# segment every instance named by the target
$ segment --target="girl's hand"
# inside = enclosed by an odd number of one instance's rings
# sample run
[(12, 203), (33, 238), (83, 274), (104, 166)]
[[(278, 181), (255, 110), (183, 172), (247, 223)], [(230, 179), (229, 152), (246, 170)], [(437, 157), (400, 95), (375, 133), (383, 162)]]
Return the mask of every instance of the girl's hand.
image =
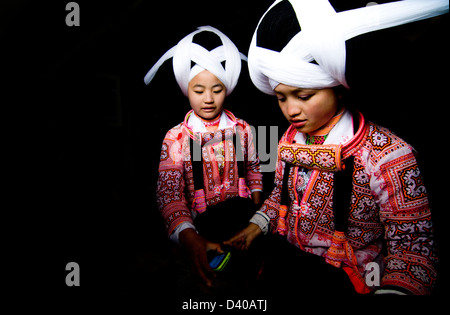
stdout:
[(191, 264), (192, 269), (195, 275), (199, 277), (208, 287), (212, 287), (212, 280), (215, 276), (215, 273), (209, 265), (206, 254), (207, 250), (214, 250), (218, 252), (224, 252), (221, 248), (220, 244), (210, 242), (203, 238), (202, 236), (198, 235), (196, 231), (192, 229), (184, 229), (180, 234), (180, 243), (187, 253)]
[(232, 246), (237, 249), (242, 250), (247, 250), (255, 238), (260, 235), (262, 231), (259, 227), (259, 226), (251, 222), (248, 226), (239, 232), (234, 236), (222, 244)]

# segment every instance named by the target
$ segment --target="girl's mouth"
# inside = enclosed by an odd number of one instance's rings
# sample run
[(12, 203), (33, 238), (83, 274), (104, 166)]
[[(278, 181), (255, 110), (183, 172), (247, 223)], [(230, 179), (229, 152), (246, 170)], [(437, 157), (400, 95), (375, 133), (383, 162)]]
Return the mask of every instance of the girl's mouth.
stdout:
[(291, 125), (295, 128), (299, 128), (304, 126), (306, 124), (307, 120), (293, 120), (289, 122), (292, 124)]

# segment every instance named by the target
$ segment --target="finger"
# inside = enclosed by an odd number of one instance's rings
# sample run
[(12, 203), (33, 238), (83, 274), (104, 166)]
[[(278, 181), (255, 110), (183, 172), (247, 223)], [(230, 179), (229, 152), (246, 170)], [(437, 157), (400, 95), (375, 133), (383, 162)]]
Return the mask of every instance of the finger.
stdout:
[(208, 286), (211, 286), (212, 282), (211, 281), (216, 275), (216, 274), (212, 268), (211, 268), (209, 264), (205, 259), (205, 261), (201, 263), (201, 271), (205, 276), (206, 277), (205, 282)]
[(241, 243), (240, 242), (240, 246), (239, 248), (241, 251), (249, 249), (248, 248), (246, 239), (243, 239)]
[(223, 253), (224, 252), (222, 248), (221, 249), (221, 244), (217, 243), (209, 242), (207, 244), (207, 251), (209, 250), (213, 250), (219, 252), (219, 253)]
[(234, 245), (237, 249), (241, 249), (242, 246), (244, 242), (244, 237), (243, 237), (239, 238), (239, 239), (235, 241)]
[(215, 274), (211, 267), (210, 267), (208, 263), (205, 255), (203, 260), (203, 257), (198, 257), (198, 258), (195, 262), (195, 272), (205, 284), (209, 287), (213, 286), (212, 285), (211, 279), (215, 276)]
[(217, 243), (217, 246), (215, 250), (219, 253), (224, 253), (224, 251), (219, 243), (218, 245)]
[(234, 237), (235, 240), (237, 240), (241, 241), (247, 237), (248, 233), (247, 228), (246, 228), (242, 230), (237, 233)]
[(245, 245), (247, 249), (249, 248), (255, 238), (254, 236), (248, 236), (245, 241)]
[(246, 242), (247, 244), (247, 236), (243, 237), (239, 240), (239, 248), (240, 250), (244, 250), (247, 249)]
[(212, 285), (212, 283), (210, 279), (204, 272), (201, 268), (198, 268), (196, 271), (197, 274), (205, 284), (209, 287), (213, 286)]
[(252, 242), (253, 241), (249, 238), (247, 238), (245, 242), (245, 249), (247, 250), (250, 246)]
[(223, 242), (223, 244), (228, 245), (236, 246), (237, 245), (241, 242), (242, 242), (245, 237), (246, 234), (245, 231), (241, 231), (235, 235), (227, 241)]
[(237, 240), (241, 237), (240, 234), (241, 233), (238, 233), (228, 240), (223, 242), (224, 245), (231, 245), (237, 241), (235, 240)]

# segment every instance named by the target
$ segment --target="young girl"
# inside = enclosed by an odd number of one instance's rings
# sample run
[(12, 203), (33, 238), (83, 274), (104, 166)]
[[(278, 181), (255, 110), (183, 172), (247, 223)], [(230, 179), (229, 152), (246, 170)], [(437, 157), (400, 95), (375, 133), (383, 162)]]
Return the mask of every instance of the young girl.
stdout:
[[(342, 98), (342, 86), (348, 87), (345, 77), (345, 40), (362, 33), (414, 21), (448, 12), (448, 1), (402, 1), (336, 13), (328, 1), (289, 0), (275, 2), (262, 18), (251, 43), (248, 62), (252, 81), (261, 91), (276, 96), (281, 110), (291, 125), (279, 141), (275, 185), (273, 192), (250, 221), (250, 225), (225, 243), (244, 249), (248, 247), (257, 236), (268, 231), (285, 236), (289, 242), (308, 254), (286, 273), (290, 274), (303, 269), (306, 258), (320, 256), (327, 264), (344, 269), (357, 293), (430, 294), (436, 279), (436, 256), (430, 210), (425, 187), (411, 146), (387, 129), (367, 121), (361, 113), (347, 109)], [(299, 291), (308, 289), (316, 279), (312, 276), (295, 285)], [(341, 290), (337, 283), (336, 294)], [(280, 262), (288, 267), (290, 262)]]
[[(259, 204), (262, 187), (262, 175), (259, 168), (259, 161), (253, 145), (253, 139), (250, 127), (244, 120), (236, 118), (232, 113), (224, 108), (225, 99), (233, 90), (237, 83), (241, 67), (241, 58), (246, 59), (228, 37), (218, 30), (209, 26), (204, 26), (183, 38), (179, 43), (165, 54), (146, 75), (145, 81), (148, 85), (158, 69), (166, 59), (173, 57), (173, 66), (176, 79), (183, 93), (187, 96), (192, 109), (187, 113), (183, 122), (168, 131), (162, 144), (157, 187), (157, 202), (165, 223), (170, 239), (182, 246), (187, 252), (195, 272), (209, 287), (214, 273), (207, 262), (207, 250), (215, 250), (221, 252), (220, 243), (230, 237), (245, 226), (254, 211), (254, 206), (248, 203)], [(194, 36), (201, 32), (211, 32), (220, 38), (222, 45), (210, 51), (193, 42)]]

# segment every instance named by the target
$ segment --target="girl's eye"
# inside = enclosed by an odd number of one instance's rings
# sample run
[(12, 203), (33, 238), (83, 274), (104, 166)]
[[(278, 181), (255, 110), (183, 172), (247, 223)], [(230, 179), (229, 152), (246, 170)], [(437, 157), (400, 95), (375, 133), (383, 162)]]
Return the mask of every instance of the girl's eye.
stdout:
[(310, 94), (306, 95), (299, 95), (298, 98), (304, 101), (306, 101), (310, 99), (313, 95), (314, 94)]
[(213, 91), (213, 93), (218, 94), (222, 92), (224, 90), (221, 89), (219, 90)]
[(198, 94), (202, 94), (204, 92), (202, 91), (194, 91), (194, 93)]
[(277, 98), (278, 102), (284, 102), (286, 99), (286, 97), (279, 95), (277, 95)]

